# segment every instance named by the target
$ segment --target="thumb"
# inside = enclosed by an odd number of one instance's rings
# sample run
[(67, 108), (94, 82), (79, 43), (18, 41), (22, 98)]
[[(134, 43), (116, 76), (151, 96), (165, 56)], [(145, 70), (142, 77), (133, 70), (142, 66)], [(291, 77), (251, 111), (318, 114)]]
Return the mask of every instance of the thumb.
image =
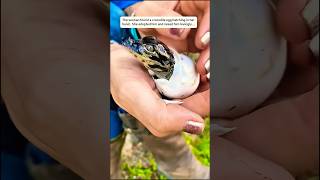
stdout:
[(124, 108), (132, 115), (137, 119), (154, 135), (158, 137), (163, 137), (183, 131), (194, 134), (201, 134), (204, 128), (204, 121), (201, 116), (191, 111), (180, 105), (174, 104), (165, 104), (164, 102), (153, 89), (142, 84), (142, 81), (139, 81), (140, 84), (135, 87), (140, 87), (138, 91), (132, 91), (128, 90), (120, 97), (128, 103), (122, 103)]
[(162, 113), (162, 117), (161, 121), (166, 121), (162, 124), (164, 124), (163, 128), (167, 129), (168, 134), (172, 134), (178, 132), (184, 131), (188, 133), (195, 134), (200, 134), (203, 132), (204, 128), (204, 120), (197, 114), (189, 110), (182, 106), (169, 104), (170, 105), (166, 105), (166, 113)]

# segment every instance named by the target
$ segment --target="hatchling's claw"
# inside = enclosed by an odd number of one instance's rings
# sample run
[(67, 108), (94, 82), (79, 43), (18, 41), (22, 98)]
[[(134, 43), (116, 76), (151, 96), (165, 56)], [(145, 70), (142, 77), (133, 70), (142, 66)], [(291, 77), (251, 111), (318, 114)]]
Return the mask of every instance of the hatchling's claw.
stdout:
[(183, 103), (183, 101), (181, 100), (169, 100), (163, 99), (163, 100), (166, 105), (171, 104), (178, 104), (179, 105)]

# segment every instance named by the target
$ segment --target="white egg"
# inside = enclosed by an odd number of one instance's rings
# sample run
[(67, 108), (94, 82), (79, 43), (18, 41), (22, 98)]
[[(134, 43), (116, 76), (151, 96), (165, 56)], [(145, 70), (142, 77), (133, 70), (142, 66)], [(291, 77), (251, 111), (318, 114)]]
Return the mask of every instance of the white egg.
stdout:
[(179, 99), (187, 97), (193, 94), (196, 90), (199, 84), (200, 80), (200, 76), (196, 69), (195, 65), (191, 58), (183, 54), (179, 54), (175, 51), (173, 50), (174, 54), (175, 62), (173, 73), (169, 80), (163, 79), (155, 79), (155, 83), (157, 87), (157, 88), (161, 93), (167, 97), (175, 99)]
[(212, 62), (213, 66), (212, 70), (214, 75), (210, 82), (214, 82), (213, 97), (213, 104), (210, 105), (213, 109), (213, 117), (229, 118), (243, 115), (251, 111), (267, 99), (277, 86), (283, 75), (286, 64), (286, 43), (284, 39), (276, 33), (273, 17), (274, 13), (271, 7), (266, 1), (256, 0), (244, 0), (240, 1), (228, 0), (216, 1), (215, 13), (217, 18), (215, 18), (214, 41), (213, 49), (214, 53)]

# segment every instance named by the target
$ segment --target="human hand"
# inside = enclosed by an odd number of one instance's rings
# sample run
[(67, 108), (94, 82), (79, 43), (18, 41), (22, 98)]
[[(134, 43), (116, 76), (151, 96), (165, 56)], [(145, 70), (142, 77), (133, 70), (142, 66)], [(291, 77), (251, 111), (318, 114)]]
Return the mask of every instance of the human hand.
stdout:
[[(124, 47), (113, 43), (111, 46), (111, 94), (117, 104), (137, 119), (154, 135), (158, 137), (162, 137), (179, 132), (183, 130), (190, 133), (197, 134), (201, 133), (204, 127), (202, 118), (197, 114), (177, 104), (170, 104), (166, 105), (160, 96), (152, 79), (140, 62), (136, 60), (134, 56)], [(198, 122), (202, 124), (202, 127), (192, 126), (192, 122)]]
[(210, 111), (210, 86), (209, 82), (210, 76), (210, 49), (209, 45), (210, 37), (210, 1), (180, 1), (176, 7), (176, 11), (184, 15), (191, 16), (197, 16), (198, 20), (198, 27), (196, 31), (190, 33), (190, 37), (194, 37), (193, 41), (197, 49), (201, 50), (200, 56), (197, 61), (196, 67), (198, 72), (200, 73), (201, 81), (200, 87), (199, 87), (197, 92), (193, 95), (183, 100), (183, 106), (197, 113), (203, 117), (209, 115)]
[[(210, 70), (210, 60), (206, 61), (207, 65), (209, 61), (209, 66), (203, 65), (205, 58), (209, 56), (209, 48), (206, 48), (200, 55), (199, 59), (197, 62), (197, 67), (199, 74), (200, 72), (201, 81), (200, 85), (197, 91), (191, 96), (184, 99), (183, 100), (183, 104), (181, 105), (197, 113), (203, 117), (208, 116), (210, 113), (210, 86), (209, 79), (210, 73), (208, 73)], [(206, 70), (203, 70), (203, 66), (204, 68)]]
[(250, 150), (259, 155), (279, 164), (291, 172), (294, 176), (302, 176), (308, 173), (313, 173), (317, 174), (319, 170), (318, 162), (319, 158), (319, 135), (318, 137), (319, 129), (319, 79), (318, 74), (319, 68), (311, 51), (309, 48), (310, 32), (300, 13), (306, 5), (307, 0), (296, 0), (294, 1), (282, 0), (278, 2), (277, 11), (277, 19), (279, 30), (288, 41), (288, 66), (281, 83), (272, 96), (258, 109), (246, 115), (224, 125), (232, 127), (236, 126), (237, 130), (230, 133), (223, 137)]
[[(316, 7), (309, 9), (305, 9), (309, 2), (311, 5), (320, 6), (313, 3), (319, 0), (279, 0), (276, 7), (276, 18), (278, 29), (288, 42), (288, 62), (298, 65), (302, 65), (307, 66), (314, 63), (315, 57), (311, 50), (309, 46), (310, 40), (314, 38), (318, 32), (317, 28), (312, 27), (312, 21), (319, 21), (319, 17), (315, 17), (319, 14), (319, 8), (316, 13)], [(304, 15), (305, 11), (308, 11), (309, 17), (305, 19)], [(319, 48), (317, 51), (319, 52)]]
[(210, 36), (210, 1), (143, 1), (145, 2), (138, 3), (130, 7), (126, 10), (129, 15), (133, 13), (137, 16), (180, 16), (184, 15), (191, 16), (197, 16), (198, 20), (198, 29), (160, 29), (162, 28), (154, 29), (149, 28), (147, 29), (137, 29), (142, 36), (150, 35), (154, 35), (169, 46), (174, 48), (179, 52), (183, 52), (187, 51), (192, 52), (196, 51), (201, 52), (196, 67), (201, 76), (201, 83), (199, 89), (194, 95), (183, 100), (183, 106), (197, 113), (202, 116), (206, 116), (209, 115), (210, 103), (209, 81), (208, 81), (210, 74), (210, 62), (209, 58), (210, 54), (209, 44)]

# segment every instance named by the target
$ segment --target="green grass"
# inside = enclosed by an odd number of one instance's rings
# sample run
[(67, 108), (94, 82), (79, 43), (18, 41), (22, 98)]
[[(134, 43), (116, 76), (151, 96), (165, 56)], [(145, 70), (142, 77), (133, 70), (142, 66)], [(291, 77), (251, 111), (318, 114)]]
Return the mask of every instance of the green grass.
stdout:
[(131, 166), (127, 163), (126, 162), (122, 163), (121, 168), (125, 173), (126, 171), (125, 175), (126, 179), (167, 179), (166, 176), (165, 176), (157, 171), (157, 165), (151, 153), (148, 153), (147, 158), (149, 162), (148, 161), (147, 165), (140, 160), (139, 161), (136, 165)]
[[(157, 165), (153, 156), (151, 152), (146, 152), (143, 160), (139, 159), (137, 163), (133, 163), (123, 162), (121, 168), (124, 173), (124, 177), (127, 179), (167, 179), (166, 176), (157, 171)], [(183, 132), (183, 137), (184, 137), (192, 152), (196, 157), (203, 165), (210, 166), (210, 122), (209, 118), (205, 118), (205, 123), (206, 125), (204, 131), (201, 135), (191, 135)]]

